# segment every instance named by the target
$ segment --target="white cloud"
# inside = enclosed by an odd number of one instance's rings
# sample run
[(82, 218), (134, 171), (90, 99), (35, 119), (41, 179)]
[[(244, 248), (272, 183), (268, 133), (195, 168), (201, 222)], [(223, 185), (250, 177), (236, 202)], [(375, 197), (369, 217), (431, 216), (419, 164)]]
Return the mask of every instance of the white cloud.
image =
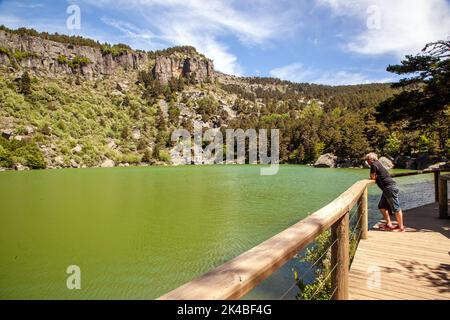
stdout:
[(299, 83), (303, 83), (303, 82), (320, 84), (331, 85), (353, 85), (357, 84), (380, 83), (392, 82), (396, 79), (390, 77), (378, 78), (373, 78), (358, 72), (353, 72), (345, 70), (331, 71), (324, 71), (306, 67), (300, 63), (294, 63), (285, 66), (273, 69), (270, 71), (270, 75), (281, 79)]
[(125, 22), (114, 19), (107, 18), (102, 16), (101, 21), (106, 24), (114, 27), (119, 30), (127, 36), (133, 38), (141, 38), (147, 40), (148, 40), (152, 39), (156, 37), (151, 31), (147, 30), (140, 29), (134, 25), (130, 23)]
[[(364, 29), (345, 43), (345, 48), (350, 51), (366, 55), (394, 54), (400, 57), (405, 55), (418, 53), (426, 43), (438, 40), (447, 39), (450, 35), (450, 5), (448, 1), (444, 0), (331, 0), (317, 0), (319, 5), (328, 7), (332, 12), (334, 16), (354, 17)], [(367, 28), (368, 19), (374, 19), (374, 12), (370, 10), (374, 5), (379, 11), (380, 29)]]
[(16, 1), (17, 2), (14, 2), (15, 5), (22, 8), (27, 8), (31, 9), (44, 7), (45, 6), (41, 3), (27, 4)]
[[(90, 4), (103, 7), (108, 6), (125, 10), (131, 10), (140, 14), (139, 18), (144, 18), (145, 24), (154, 28), (158, 38), (170, 45), (193, 45), (200, 51), (214, 60), (216, 69), (223, 72), (238, 75), (243, 74), (243, 69), (239, 64), (237, 58), (224, 43), (224, 38), (231, 37), (236, 39), (246, 46), (263, 45), (279, 37), (291, 34), (296, 27), (295, 18), (296, 11), (292, 9), (296, 4), (289, 1), (274, 2), (269, 0), (240, 1), (234, 0), (123, 0), (116, 1), (100, 0), (85, 0)], [(138, 32), (115, 20), (115, 27), (126, 34), (133, 33), (129, 36), (137, 36)]]
[(273, 69), (269, 72), (271, 76), (285, 80), (296, 82), (305, 82), (311, 79), (315, 74), (312, 70), (307, 68), (301, 63), (295, 63)]

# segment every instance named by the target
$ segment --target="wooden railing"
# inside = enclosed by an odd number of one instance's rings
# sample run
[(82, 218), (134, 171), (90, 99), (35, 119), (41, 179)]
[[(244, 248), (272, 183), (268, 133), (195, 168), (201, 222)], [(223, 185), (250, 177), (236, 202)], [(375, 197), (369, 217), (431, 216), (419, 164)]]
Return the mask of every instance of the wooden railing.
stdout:
[[(332, 299), (348, 299), (348, 276), (350, 260), (349, 247), (349, 220), (350, 212), (358, 203), (357, 218), (361, 234), (360, 239), (367, 239), (368, 233), (368, 187), (375, 183), (371, 180), (360, 180), (353, 185), (333, 201), (301, 221), (264, 242), (226, 263), (196, 279), (160, 297), (161, 300), (216, 300), (237, 299), (241, 298), (311, 243), (322, 233), (331, 228), (331, 265), (334, 266), (331, 276), (333, 289)], [(447, 192), (447, 183), (450, 179), (450, 175), (440, 175), (440, 171), (434, 171), (435, 198), (440, 204), (440, 218), (447, 218), (448, 205)], [(432, 172), (415, 171), (403, 173), (392, 174), (393, 178)]]
[(300, 251), (313, 242), (320, 234), (331, 228), (332, 241), (331, 252), (331, 262), (334, 267), (331, 274), (333, 289), (333, 299), (348, 299), (348, 276), (350, 260), (349, 253), (349, 221), (350, 211), (358, 203), (358, 219), (361, 230), (361, 238), (366, 240), (368, 228), (368, 187), (375, 183), (371, 180), (360, 180), (353, 185), (333, 201), (301, 221), (264, 242), (226, 263), (196, 279), (160, 297), (163, 300), (215, 300), (238, 299), (242, 297), (277, 270)]
[(447, 184), (449, 180), (450, 182), (450, 175), (443, 175), (439, 177), (439, 183), (438, 192), (439, 196), (436, 198), (438, 198), (439, 206), (439, 218), (444, 219), (448, 219), (448, 191)]

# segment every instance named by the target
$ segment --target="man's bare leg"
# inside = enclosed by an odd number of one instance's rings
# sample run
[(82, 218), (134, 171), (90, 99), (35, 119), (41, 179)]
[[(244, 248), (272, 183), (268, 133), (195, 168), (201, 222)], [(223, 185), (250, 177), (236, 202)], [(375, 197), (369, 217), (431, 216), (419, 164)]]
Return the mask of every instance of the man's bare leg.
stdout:
[(381, 213), (382, 214), (385, 221), (386, 221), (386, 225), (389, 227), (392, 227), (393, 226), (389, 215), (389, 211), (386, 209), (379, 209)]
[(395, 213), (399, 228), (402, 229), (404, 228), (403, 219), (403, 214), (401, 209)]

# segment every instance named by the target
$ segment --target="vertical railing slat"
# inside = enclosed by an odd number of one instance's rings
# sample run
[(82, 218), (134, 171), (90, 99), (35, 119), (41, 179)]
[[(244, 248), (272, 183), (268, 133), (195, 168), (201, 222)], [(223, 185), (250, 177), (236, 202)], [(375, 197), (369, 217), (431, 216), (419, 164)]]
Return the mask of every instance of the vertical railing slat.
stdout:
[(364, 191), (359, 200), (358, 214), (358, 218), (360, 221), (361, 235), (361, 239), (365, 239), (364, 240), (368, 238), (368, 188), (366, 187)]
[(349, 212), (347, 212), (337, 221), (333, 225), (331, 229), (332, 241), (337, 240), (332, 249), (331, 265), (333, 269), (332, 274), (332, 280), (334, 293), (332, 299), (335, 300), (348, 300), (348, 294), (349, 260)]

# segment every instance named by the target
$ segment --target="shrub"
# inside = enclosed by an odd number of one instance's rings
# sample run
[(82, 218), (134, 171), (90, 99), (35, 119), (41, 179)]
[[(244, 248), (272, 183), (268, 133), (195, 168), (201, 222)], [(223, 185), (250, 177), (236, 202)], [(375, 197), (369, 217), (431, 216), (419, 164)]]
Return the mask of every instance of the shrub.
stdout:
[(12, 162), (11, 155), (9, 151), (2, 146), (0, 144), (0, 167), (11, 167), (13, 163)]
[(159, 153), (159, 160), (165, 162), (169, 162), (171, 161), (171, 157), (169, 153), (168, 152), (164, 150), (160, 150)]
[(40, 150), (34, 143), (29, 143), (31, 144), (26, 144), (26, 145), (15, 150), (14, 154), (15, 156), (23, 158), (25, 161), (25, 163), (21, 163), (33, 169), (42, 169), (46, 168), (46, 163), (41, 151)]
[(13, 56), (17, 62), (19, 62), (24, 59), (31, 58), (35, 58), (39, 56), (37, 54), (33, 52), (29, 52), (25, 51), (15, 50), (13, 54)]
[(67, 64), (72, 69), (77, 69), (81, 67), (91, 63), (90, 59), (86, 57), (76, 56), (73, 59), (69, 60)]
[(113, 57), (117, 57), (127, 52), (132, 49), (128, 45), (122, 44), (117, 44), (112, 46), (107, 44), (101, 46), (101, 51), (103, 55), (111, 54)]
[(132, 153), (128, 153), (123, 155), (122, 156), (120, 160), (121, 163), (137, 164), (141, 162), (142, 158), (142, 156), (138, 154)]
[(392, 156), (396, 156), (400, 151), (401, 145), (402, 144), (395, 134), (391, 134), (387, 139), (387, 142), (385, 146), (385, 151), (388, 155)]
[(57, 61), (59, 62), (57, 63), (64, 64), (68, 64), (69, 60), (67, 57), (68, 56), (63, 55), (59, 55)]
[(31, 79), (27, 71), (20, 78), (18, 86), (19, 92), (25, 95), (31, 95), (32, 91), (31, 86)]
[(153, 162), (152, 161), (152, 152), (150, 148), (146, 148), (145, 150), (141, 161), (147, 163)]

